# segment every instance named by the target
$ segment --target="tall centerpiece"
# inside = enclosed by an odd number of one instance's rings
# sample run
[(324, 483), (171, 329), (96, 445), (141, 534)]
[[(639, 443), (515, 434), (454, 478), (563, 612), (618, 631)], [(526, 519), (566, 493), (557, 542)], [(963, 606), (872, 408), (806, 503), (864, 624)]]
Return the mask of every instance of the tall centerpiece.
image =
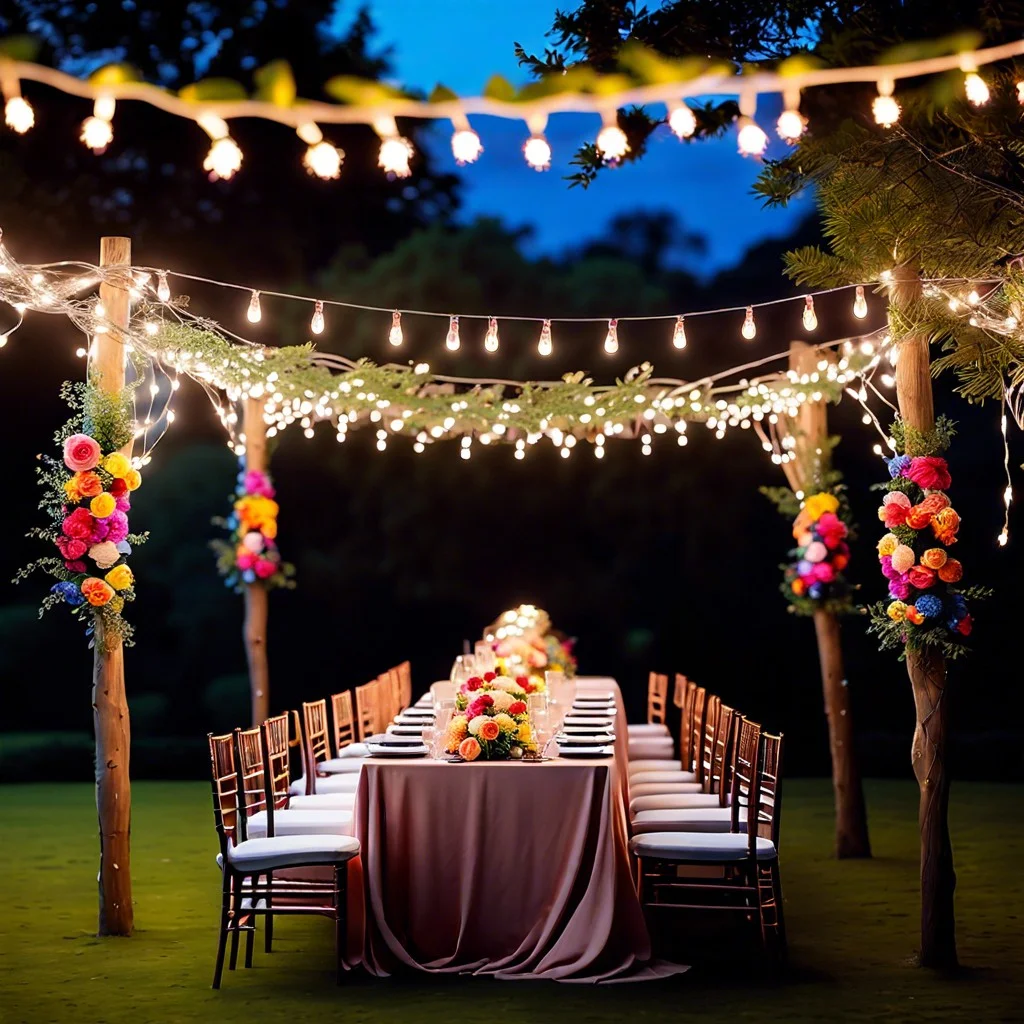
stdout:
[(467, 761), (519, 759), (537, 753), (528, 711), (528, 695), (521, 680), (489, 672), (481, 676), (473, 676), (460, 686), (455, 698), (456, 711), (449, 724), (444, 739), (444, 749), (450, 754), (457, 754)]
[(526, 676), (534, 690), (541, 693), (546, 689), (544, 672), (560, 671), (568, 678), (575, 677), (577, 665), (573, 650), (576, 641), (553, 629), (551, 619), (547, 612), (531, 604), (524, 604), (505, 612), (484, 631), (484, 640), (493, 643), (500, 671), (509, 676)]

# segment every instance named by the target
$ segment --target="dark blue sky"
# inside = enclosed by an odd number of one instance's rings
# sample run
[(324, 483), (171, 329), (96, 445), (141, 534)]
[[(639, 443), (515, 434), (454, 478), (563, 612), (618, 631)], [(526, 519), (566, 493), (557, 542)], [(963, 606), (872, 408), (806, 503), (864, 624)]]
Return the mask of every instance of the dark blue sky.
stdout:
[[(787, 210), (764, 210), (748, 190), (757, 173), (757, 163), (737, 155), (734, 135), (702, 144), (682, 144), (665, 128), (660, 129), (643, 161), (607, 172), (588, 190), (567, 187), (568, 163), (579, 143), (593, 139), (601, 124), (596, 116), (558, 115), (550, 120), (546, 134), (555, 154), (550, 172), (536, 173), (524, 163), (520, 147), (528, 133), (523, 123), (487, 118), (473, 120), (486, 150), (475, 165), (457, 169), (449, 149), (450, 123), (438, 123), (435, 151), (443, 168), (458, 171), (464, 182), (464, 216), (498, 215), (515, 227), (526, 223), (535, 229), (534, 251), (558, 252), (600, 232), (605, 223), (618, 212), (640, 209), (672, 209), (686, 227), (708, 237), (708, 254), (690, 267), (704, 275), (737, 262), (748, 247), (766, 238), (785, 236), (811, 208), (807, 199)], [(477, 94), (491, 73), (499, 73), (518, 83), (528, 79), (513, 57), (514, 40), (535, 53), (543, 50), (555, 7), (572, 5), (569, 0), (373, 0), (368, 4), (379, 30), (378, 43), (392, 47), (397, 76), (402, 83), (430, 90), (439, 80), (462, 95)], [(759, 121), (771, 135), (776, 114), (762, 101)]]

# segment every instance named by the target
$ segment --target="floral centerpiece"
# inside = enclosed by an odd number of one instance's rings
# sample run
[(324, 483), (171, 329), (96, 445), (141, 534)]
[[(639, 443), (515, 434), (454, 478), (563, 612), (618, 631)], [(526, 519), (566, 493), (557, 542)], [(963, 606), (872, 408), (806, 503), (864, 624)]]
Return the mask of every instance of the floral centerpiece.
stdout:
[(840, 613), (852, 610), (851, 589), (843, 573), (851, 557), (848, 543), (849, 529), (846, 524), (840, 496), (835, 493), (823, 491), (807, 497), (794, 522), (792, 532), (798, 546), (791, 553), (792, 561), (783, 567), (784, 578), (781, 591), (790, 601), (791, 609), (798, 614), (811, 615), (819, 608)]
[(456, 696), (456, 712), (448, 726), (443, 746), (448, 753), (460, 755), (466, 762), (478, 759), (493, 760), (517, 759), (537, 751), (528, 714), (526, 682), (488, 672), (483, 676), (472, 677), (463, 684)]
[(122, 451), (133, 439), (131, 388), (111, 396), (86, 383), (64, 384), (61, 394), (75, 413), (54, 438), (61, 449), (61, 459), (42, 455), (38, 475), (45, 492), (39, 506), (50, 523), (29, 533), (55, 546), (59, 555), (43, 557), (18, 573), (17, 582), (38, 568), (57, 579), (43, 600), (40, 614), (59, 604), (66, 604), (106, 646), (118, 639), (130, 644), (132, 630), (122, 616), (124, 605), (135, 598), (135, 579), (128, 562), (134, 544), (142, 543), (146, 537), (129, 534), (130, 496), (143, 482), (139, 471)]
[(484, 639), (493, 643), (501, 670), (510, 677), (526, 673), (539, 692), (545, 690), (544, 671), (561, 671), (571, 678), (576, 674), (577, 663), (573, 651), (575, 640), (553, 629), (550, 617), (546, 611), (530, 604), (524, 604), (503, 613), (484, 633)]
[(293, 587), (294, 566), (282, 561), (276, 542), (279, 506), (274, 499), (276, 494), (269, 473), (242, 468), (238, 475), (233, 511), (227, 519), (214, 521), (231, 531), (230, 539), (211, 541), (211, 547), (218, 553), (217, 567), (225, 579), (225, 584), (240, 593), (244, 584), (259, 582), (268, 588)]

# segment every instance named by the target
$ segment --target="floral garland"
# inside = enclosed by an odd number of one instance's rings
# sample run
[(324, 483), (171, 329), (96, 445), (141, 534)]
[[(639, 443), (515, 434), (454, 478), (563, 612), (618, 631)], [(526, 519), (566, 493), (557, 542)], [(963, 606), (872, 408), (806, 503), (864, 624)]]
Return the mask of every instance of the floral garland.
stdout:
[(479, 759), (492, 760), (520, 759), (527, 753), (534, 753), (536, 749), (528, 713), (526, 682), (525, 678), (515, 679), (489, 672), (481, 677), (472, 677), (464, 683), (456, 696), (456, 711), (445, 733), (444, 746), (448, 753), (457, 754), (467, 761)]
[(907, 434), (905, 448), (914, 450), (886, 460), (891, 481), (881, 486), (886, 492), (877, 514), (888, 530), (877, 545), (881, 573), (888, 581), (890, 602), (873, 605), (871, 630), (879, 635), (882, 648), (940, 646), (949, 658), (966, 652), (965, 639), (972, 633), (973, 623), (968, 600), (986, 597), (990, 592), (985, 588), (957, 588), (965, 573), (961, 561), (950, 556), (949, 549), (956, 542), (961, 519), (946, 493), (952, 481), (946, 460), (936, 453), (947, 448), (953, 425), (941, 417), (930, 435), (911, 434), (898, 423), (892, 433), (898, 443)]
[(111, 396), (88, 384), (64, 384), (61, 395), (76, 413), (54, 438), (61, 449), (62, 459), (44, 455), (37, 470), (44, 495), (39, 504), (50, 523), (29, 533), (57, 547), (60, 556), (43, 557), (19, 572), (16, 583), (38, 568), (57, 579), (42, 603), (40, 614), (62, 602), (87, 624), (87, 636), (98, 630), (105, 650), (120, 642), (131, 643), (131, 628), (122, 616), (125, 603), (135, 599), (135, 577), (127, 562), (134, 546), (147, 538), (129, 533), (130, 494), (141, 486), (141, 474), (121, 451), (133, 438), (131, 388)]
[(279, 587), (294, 588), (294, 566), (282, 561), (276, 542), (279, 505), (274, 499), (276, 493), (269, 474), (259, 470), (247, 470), (243, 467), (238, 473), (233, 512), (226, 520), (214, 519), (215, 523), (231, 530), (231, 539), (211, 541), (211, 547), (218, 553), (217, 568), (225, 578), (225, 585), (240, 593), (244, 585), (259, 582), (269, 589)]
[(793, 561), (783, 566), (784, 576), (781, 591), (790, 601), (792, 610), (799, 615), (813, 615), (820, 607), (838, 614), (853, 611), (851, 588), (843, 574), (850, 560), (850, 549), (847, 542), (850, 532), (846, 524), (840, 496), (823, 490), (807, 498), (794, 522), (792, 532), (798, 546), (791, 551)]

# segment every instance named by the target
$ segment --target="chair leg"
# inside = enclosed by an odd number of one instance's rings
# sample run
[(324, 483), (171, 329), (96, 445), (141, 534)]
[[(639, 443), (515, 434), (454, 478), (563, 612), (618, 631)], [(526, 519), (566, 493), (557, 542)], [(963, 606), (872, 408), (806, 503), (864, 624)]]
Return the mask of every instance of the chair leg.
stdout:
[(267, 890), (265, 900), (266, 905), (265, 926), (265, 953), (272, 953), (273, 929), (273, 917), (271, 901), (271, 896), (273, 884), (273, 878), (272, 873), (268, 871), (266, 876)]
[(226, 870), (223, 877), (222, 896), (222, 902), (218, 944), (212, 988), (219, 989), (221, 981), (227, 941), (229, 920), (230, 898), (230, 882)]
[(781, 876), (777, 860), (772, 866), (772, 882), (775, 905), (776, 905), (777, 937), (779, 947), (780, 959), (785, 963), (788, 957), (788, 944), (785, 925), (783, 903), (783, 896), (781, 884)]
[(254, 909), (247, 919), (246, 943), (244, 965), (247, 970), (252, 967), (257, 916)]
[(344, 968), (347, 939), (347, 879), (348, 867), (347, 863), (335, 867), (335, 876), (336, 904), (335, 908), (336, 954), (336, 981), (338, 985), (342, 984), (345, 972)]
[(232, 875), (231, 884), (232, 891), (231, 896), (232, 907), (231, 916), (231, 948), (228, 967), (232, 972), (236, 969), (237, 963), (239, 940), (239, 929), (241, 921), (241, 889), (243, 880), (241, 876)]

